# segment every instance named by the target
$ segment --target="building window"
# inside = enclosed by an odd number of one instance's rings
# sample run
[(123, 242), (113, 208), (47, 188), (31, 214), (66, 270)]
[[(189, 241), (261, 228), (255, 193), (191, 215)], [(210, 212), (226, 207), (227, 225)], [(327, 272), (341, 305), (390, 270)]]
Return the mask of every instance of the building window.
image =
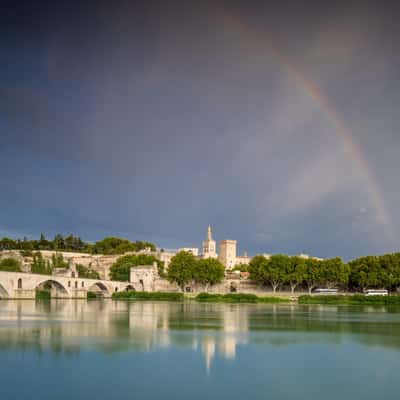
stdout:
[(115, 292), (117, 292), (118, 291), (118, 287), (115, 287)]
[(78, 287), (78, 281), (75, 281), (75, 289), (79, 288)]
[(191, 293), (192, 292), (192, 288), (189, 286), (185, 288), (185, 290), (187, 293)]
[(83, 289), (84, 286), (84, 282), (82, 280), (81, 285)]
[(22, 289), (22, 279), (20, 278), (19, 277), (17, 285), (18, 289)]
[(71, 287), (71, 281), (68, 281), (68, 287)]

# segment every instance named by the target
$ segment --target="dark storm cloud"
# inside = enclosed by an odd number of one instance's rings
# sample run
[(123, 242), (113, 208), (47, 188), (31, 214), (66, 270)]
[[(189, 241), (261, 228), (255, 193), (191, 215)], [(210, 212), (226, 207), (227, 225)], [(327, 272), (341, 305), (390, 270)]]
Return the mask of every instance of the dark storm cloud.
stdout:
[[(110, 233), (154, 240), (163, 247), (199, 244), (205, 227), (211, 222), (217, 238), (238, 238), (241, 250), (294, 253), (303, 251), (322, 256), (339, 255), (345, 256), (393, 250), (397, 247), (384, 234), (379, 210), (369, 187), (368, 173), (375, 176), (394, 227), (400, 226), (399, 193), (396, 189), (397, 151), (400, 143), (397, 107), (399, 100), (398, 8), (391, 2), (222, 2), (81, 2), (72, 4), (56, 2), (10, 2), (0, 17), (2, 60), (0, 99), (1, 130), (0, 167), (9, 172), (1, 179), (5, 195), (0, 199), (2, 231), (21, 235), (73, 231), (91, 240)], [(311, 96), (305, 84), (308, 79), (328, 98), (366, 160), (370, 172), (363, 170), (343, 143), (327, 110)], [(305, 81), (297, 79), (270, 49), (279, 51)]]

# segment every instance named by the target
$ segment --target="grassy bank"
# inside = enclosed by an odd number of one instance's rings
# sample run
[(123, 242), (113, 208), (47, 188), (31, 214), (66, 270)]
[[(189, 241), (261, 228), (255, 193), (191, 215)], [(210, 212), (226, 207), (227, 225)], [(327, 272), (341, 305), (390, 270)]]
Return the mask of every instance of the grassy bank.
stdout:
[(157, 292), (147, 292), (130, 291), (126, 292), (114, 292), (112, 295), (112, 299), (117, 300), (127, 300), (125, 299), (132, 300), (151, 300), (174, 301), (183, 301), (184, 297), (183, 293), (179, 293)]
[(195, 298), (196, 301), (203, 302), (215, 302), (238, 303), (271, 303), (271, 304), (288, 302), (288, 300), (283, 298), (275, 297), (260, 297), (253, 294), (231, 293), (223, 295), (224, 294), (219, 294), (199, 293)]
[(400, 296), (367, 296), (359, 294), (360, 295), (320, 295), (314, 296), (306, 295), (298, 297), (298, 304), (320, 304), (343, 305), (400, 305)]

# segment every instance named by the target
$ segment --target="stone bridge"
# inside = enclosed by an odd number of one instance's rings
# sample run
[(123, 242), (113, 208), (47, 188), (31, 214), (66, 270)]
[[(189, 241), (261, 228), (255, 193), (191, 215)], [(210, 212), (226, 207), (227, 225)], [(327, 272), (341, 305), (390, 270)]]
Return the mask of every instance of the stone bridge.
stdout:
[(81, 278), (58, 276), (34, 274), (29, 273), (0, 271), (0, 298), (11, 298), (30, 299), (35, 298), (35, 293), (36, 289), (40, 289), (45, 287), (51, 287), (51, 296), (63, 298), (86, 298), (88, 291), (96, 292), (105, 297), (111, 297), (113, 292), (130, 290), (134, 290), (133, 286), (128, 282), (123, 282), (102, 280)]

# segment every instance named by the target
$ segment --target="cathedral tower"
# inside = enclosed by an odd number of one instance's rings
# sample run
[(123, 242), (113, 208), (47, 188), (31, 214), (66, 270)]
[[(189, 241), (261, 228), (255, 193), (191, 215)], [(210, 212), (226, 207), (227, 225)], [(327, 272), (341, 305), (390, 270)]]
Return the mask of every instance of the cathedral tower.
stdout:
[(206, 240), (202, 242), (202, 250), (203, 258), (217, 258), (216, 249), (216, 243), (212, 238), (211, 226), (208, 226), (207, 238)]

